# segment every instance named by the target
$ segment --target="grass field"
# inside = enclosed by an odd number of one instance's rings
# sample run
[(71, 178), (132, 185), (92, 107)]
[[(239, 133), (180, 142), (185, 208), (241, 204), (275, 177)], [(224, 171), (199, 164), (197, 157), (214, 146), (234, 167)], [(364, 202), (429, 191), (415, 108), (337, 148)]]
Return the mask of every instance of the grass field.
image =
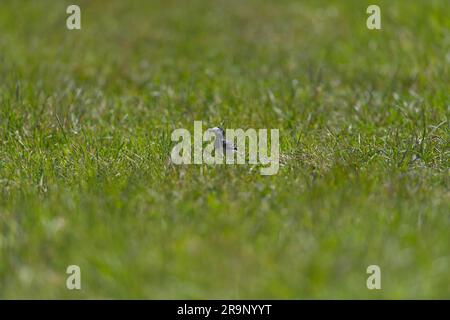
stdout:
[[(81, 8), (82, 30), (66, 30), (66, 7), (74, 1), (0, 1), (0, 298), (450, 298), (450, 17), (449, 0), (399, 1), (258, 1), (254, 0), (178, 1), (75, 1)], [(280, 129), (281, 154), (287, 159), (276, 176), (262, 176), (249, 166), (170, 165), (171, 133), (175, 128), (193, 128), (193, 120), (202, 120), (207, 127)], [(381, 7), (382, 31), (366, 29), (366, 6), (377, 3)], [(66, 267), (72, 263), (81, 267), (82, 290), (66, 290)], [(366, 289), (366, 267), (373, 264), (381, 266), (382, 290)]]

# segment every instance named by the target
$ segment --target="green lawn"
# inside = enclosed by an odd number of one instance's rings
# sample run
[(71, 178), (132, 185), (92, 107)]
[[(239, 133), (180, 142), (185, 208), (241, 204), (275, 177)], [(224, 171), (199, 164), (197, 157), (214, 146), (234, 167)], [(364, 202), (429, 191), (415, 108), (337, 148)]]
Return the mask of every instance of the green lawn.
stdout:
[[(0, 298), (450, 298), (450, 4), (449, 0), (385, 1), (190, 0), (130, 1), (2, 0), (0, 4)], [(281, 153), (285, 160), (277, 176), (262, 176), (250, 166), (171, 165), (168, 160), (173, 145), (169, 136), (175, 128), (193, 129), (193, 120), (202, 120), (207, 127), (280, 129)], [(74, 2), (81, 6), (82, 30), (66, 30), (66, 7)], [(66, 290), (66, 267), (72, 263), (81, 267), (82, 290)], [(366, 29), (367, 5), (379, 4), (382, 16), (382, 31)], [(382, 268), (382, 290), (368, 290), (366, 268), (374, 263)]]

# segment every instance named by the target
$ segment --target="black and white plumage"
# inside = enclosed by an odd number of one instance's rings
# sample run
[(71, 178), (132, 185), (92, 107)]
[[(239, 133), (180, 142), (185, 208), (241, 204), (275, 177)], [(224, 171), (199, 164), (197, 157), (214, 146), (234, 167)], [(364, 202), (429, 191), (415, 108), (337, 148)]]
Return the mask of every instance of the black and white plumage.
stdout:
[(215, 127), (207, 130), (215, 133), (215, 150), (223, 154), (228, 154), (226, 153), (231, 152), (233, 153), (237, 151), (236, 145), (235, 147), (234, 144), (229, 141), (225, 139), (225, 130), (219, 127)]

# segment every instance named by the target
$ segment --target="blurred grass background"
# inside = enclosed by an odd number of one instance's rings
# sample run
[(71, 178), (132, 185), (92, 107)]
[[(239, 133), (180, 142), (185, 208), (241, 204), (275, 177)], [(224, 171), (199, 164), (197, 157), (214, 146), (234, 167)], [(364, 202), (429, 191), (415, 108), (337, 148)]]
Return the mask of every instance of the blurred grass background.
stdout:
[[(450, 298), (450, 195), (449, 186), (450, 150), (449, 135), (450, 89), (450, 2), (446, 0), (414, 1), (267, 1), (247, 0), (76, 1), (81, 8), (82, 30), (66, 30), (66, 7), (74, 2), (49, 0), (0, 1), (0, 298)], [(171, 149), (170, 132), (177, 127), (192, 129), (194, 120), (204, 120), (204, 125), (234, 128), (279, 128), (284, 165), (276, 176), (264, 177), (247, 166), (170, 166), (167, 161)], [(374, 263), (382, 267), (382, 291), (366, 289), (366, 267)], [(81, 266), (82, 291), (68, 291), (65, 286), (67, 265)], [(379, 4), (382, 16), (382, 31), (366, 29), (367, 5)]]

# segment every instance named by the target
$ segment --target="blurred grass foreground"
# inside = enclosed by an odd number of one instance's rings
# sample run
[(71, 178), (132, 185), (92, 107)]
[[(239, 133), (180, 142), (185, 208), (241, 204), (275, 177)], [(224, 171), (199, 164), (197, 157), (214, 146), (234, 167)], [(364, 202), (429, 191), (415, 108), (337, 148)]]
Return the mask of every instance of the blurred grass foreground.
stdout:
[[(449, 0), (412, 1), (244, 1), (232, 0), (202, 1), (76, 1), (81, 9), (81, 30), (66, 29), (68, 1), (44, 0), (0, 1), (0, 298), (450, 298), (450, 191), (449, 187), (450, 39)], [(210, 127), (279, 129), (284, 163), (276, 176), (262, 176), (250, 166), (169, 165), (168, 159), (172, 145), (170, 134), (176, 128), (191, 128), (195, 119)], [(381, 7), (382, 30), (367, 30), (367, 5), (376, 3)], [(81, 270), (81, 290), (66, 289), (66, 267), (77, 264)], [(367, 290), (367, 266), (378, 265), (381, 270), (381, 290)]]

